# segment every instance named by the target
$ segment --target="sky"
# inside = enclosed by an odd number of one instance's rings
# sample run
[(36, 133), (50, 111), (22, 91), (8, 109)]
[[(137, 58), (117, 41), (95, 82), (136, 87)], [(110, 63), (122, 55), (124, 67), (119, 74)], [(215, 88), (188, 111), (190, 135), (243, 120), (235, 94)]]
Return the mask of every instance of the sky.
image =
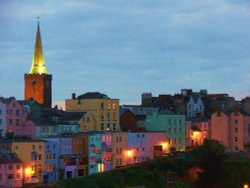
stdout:
[(70, 98), (73, 91), (78, 95), (88, 92), (98, 91), (106, 94), (111, 98), (120, 99), (120, 104), (140, 104), (142, 92), (150, 92), (155, 96), (162, 94), (172, 94), (179, 93), (181, 89), (190, 88), (196, 91), (207, 89), (209, 93), (226, 93), (239, 99), (250, 95), (250, 0), (208, 0), (204, 1), (190, 0), (73, 0), (69, 1), (59, 0), (46, 0), (42, 1), (26, 0), (9, 0), (0, 2), (0, 96), (7, 97), (14, 96), (18, 99), (24, 99), (24, 74), (29, 72), (31, 66), (34, 49), (37, 25), (37, 17), (40, 17), (40, 25), (44, 56), (47, 69), (53, 76), (53, 101), (63, 101)]

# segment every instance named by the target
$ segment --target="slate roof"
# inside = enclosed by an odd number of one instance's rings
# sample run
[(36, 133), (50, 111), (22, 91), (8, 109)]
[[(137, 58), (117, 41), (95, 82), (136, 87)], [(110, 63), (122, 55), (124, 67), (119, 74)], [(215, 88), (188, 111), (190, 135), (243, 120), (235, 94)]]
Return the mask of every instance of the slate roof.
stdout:
[(77, 99), (110, 99), (108, 96), (99, 92), (88, 92), (84, 94), (77, 97)]
[(13, 163), (22, 163), (22, 161), (18, 158), (16, 154), (12, 153), (0, 153), (0, 164)]
[(78, 121), (87, 113), (85, 112), (62, 112), (62, 115), (63, 121)]
[(4, 98), (5, 97), (0, 97), (0, 101), (5, 104), (7, 104), (13, 100), (14, 99), (16, 99), (14, 97)]

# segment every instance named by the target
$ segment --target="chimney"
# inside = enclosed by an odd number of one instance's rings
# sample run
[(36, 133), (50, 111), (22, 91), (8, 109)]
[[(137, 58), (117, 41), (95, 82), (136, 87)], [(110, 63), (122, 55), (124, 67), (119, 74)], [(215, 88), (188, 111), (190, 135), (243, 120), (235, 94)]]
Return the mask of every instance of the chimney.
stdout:
[(76, 99), (76, 94), (74, 93), (72, 93), (72, 99)]

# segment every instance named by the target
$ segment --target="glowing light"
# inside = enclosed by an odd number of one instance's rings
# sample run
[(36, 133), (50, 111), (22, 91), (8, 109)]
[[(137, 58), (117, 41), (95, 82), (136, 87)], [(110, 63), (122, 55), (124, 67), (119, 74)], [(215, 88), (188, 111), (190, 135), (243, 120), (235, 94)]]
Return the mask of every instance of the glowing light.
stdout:
[(164, 142), (161, 144), (164, 150), (165, 149), (168, 147), (168, 143), (166, 142)]
[(104, 172), (104, 164), (98, 164), (98, 172)]
[(248, 184), (244, 184), (243, 188), (249, 188)]
[(198, 137), (199, 133), (200, 132), (195, 132), (197, 131), (193, 132), (193, 136), (196, 137)]
[(34, 171), (29, 167), (28, 166), (25, 170), (25, 172), (26, 176), (30, 176), (34, 174)]
[(128, 150), (127, 153), (128, 157), (131, 157), (133, 153), (132, 150)]

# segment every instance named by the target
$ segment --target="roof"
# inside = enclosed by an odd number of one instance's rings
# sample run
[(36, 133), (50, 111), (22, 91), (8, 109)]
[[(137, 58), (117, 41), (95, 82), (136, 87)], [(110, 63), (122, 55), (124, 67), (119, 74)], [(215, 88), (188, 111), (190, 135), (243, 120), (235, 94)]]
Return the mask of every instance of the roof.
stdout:
[(201, 132), (201, 131), (197, 126), (193, 126), (191, 127), (192, 131)]
[(63, 121), (78, 121), (87, 113), (85, 112), (62, 112), (62, 115)]
[(0, 97), (0, 101), (5, 104), (9, 103), (10, 102), (14, 99), (15, 99), (15, 97), (3, 98), (5, 97)]
[(22, 163), (22, 161), (18, 158), (16, 154), (12, 153), (0, 153), (0, 164), (13, 163)]
[(45, 64), (44, 56), (43, 54), (42, 43), (41, 39), (40, 28), (39, 22), (38, 20), (37, 28), (37, 32), (35, 46), (33, 58), (32, 65), (29, 74), (48, 74), (47, 71)]
[(88, 92), (84, 94), (77, 97), (77, 99), (110, 99), (108, 96), (99, 92)]

